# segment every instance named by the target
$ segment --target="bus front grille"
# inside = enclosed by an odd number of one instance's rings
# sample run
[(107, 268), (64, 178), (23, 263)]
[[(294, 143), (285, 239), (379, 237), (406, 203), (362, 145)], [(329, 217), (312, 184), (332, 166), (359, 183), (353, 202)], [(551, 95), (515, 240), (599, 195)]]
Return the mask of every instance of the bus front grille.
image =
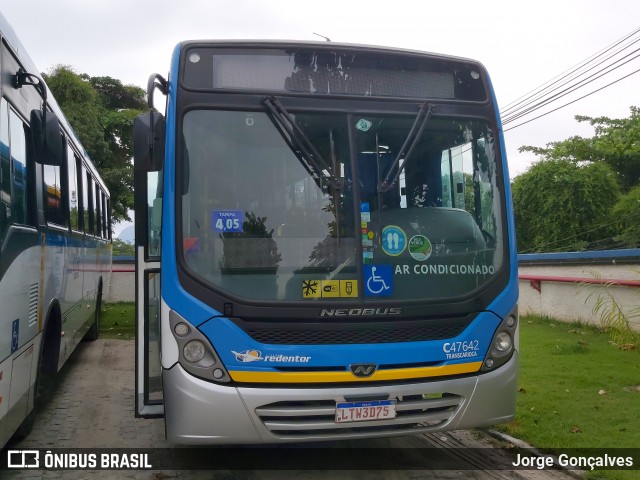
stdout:
[(282, 439), (310, 438), (317, 439), (333, 439), (341, 437), (362, 437), (374, 435), (388, 435), (424, 432), (437, 429), (446, 423), (455, 413), (463, 402), (463, 397), (453, 394), (444, 393), (440, 394), (413, 395), (396, 398), (396, 417), (392, 419), (343, 423), (336, 423), (336, 404), (345, 400), (340, 399), (309, 401), (288, 401), (278, 402), (256, 408), (256, 413), (270, 433)]
[(472, 315), (467, 317), (430, 320), (407, 320), (356, 322), (334, 322), (310, 323), (300, 322), (290, 323), (247, 321), (233, 318), (233, 322), (254, 340), (263, 344), (299, 345), (360, 344), (377, 344), (441, 340), (454, 338), (461, 334), (473, 319)]

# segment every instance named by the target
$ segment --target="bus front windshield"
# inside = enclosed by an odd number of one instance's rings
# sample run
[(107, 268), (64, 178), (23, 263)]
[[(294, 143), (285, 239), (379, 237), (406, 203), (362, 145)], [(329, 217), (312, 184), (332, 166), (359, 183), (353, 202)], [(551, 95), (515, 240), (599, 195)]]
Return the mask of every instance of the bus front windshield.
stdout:
[(483, 120), (433, 116), (412, 140), (410, 134), (416, 117), (386, 114), (287, 113), (291, 124), (282, 123), (276, 113), (211, 110), (190, 110), (183, 119), (183, 153), (179, 165), (185, 175), (180, 196), (182, 262), (189, 274), (223, 294), (255, 300), (326, 302), (456, 299), (478, 289), (491, 280), (504, 262), (503, 225), (493, 129)]

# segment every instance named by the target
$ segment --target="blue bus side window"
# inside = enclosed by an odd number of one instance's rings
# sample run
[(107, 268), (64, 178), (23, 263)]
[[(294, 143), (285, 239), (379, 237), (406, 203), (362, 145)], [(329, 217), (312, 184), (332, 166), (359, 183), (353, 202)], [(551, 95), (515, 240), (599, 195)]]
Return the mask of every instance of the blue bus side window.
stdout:
[(11, 173), (9, 143), (9, 132), (7, 102), (2, 98), (0, 105), (0, 241), (3, 241), (8, 226), (11, 222)]
[(12, 200), (12, 207), (13, 223), (22, 224), (27, 224), (27, 194), (26, 147), (26, 140), (24, 124), (18, 115), (10, 110), (10, 120), (9, 124), (10, 130), (10, 150), (12, 162), (12, 177), (13, 183)]

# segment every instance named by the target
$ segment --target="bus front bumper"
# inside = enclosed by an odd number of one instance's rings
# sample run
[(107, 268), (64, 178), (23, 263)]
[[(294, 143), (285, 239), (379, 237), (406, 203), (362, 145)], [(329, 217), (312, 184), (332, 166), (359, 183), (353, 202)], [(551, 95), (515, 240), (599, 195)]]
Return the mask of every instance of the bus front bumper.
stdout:
[[(493, 372), (445, 380), (348, 387), (332, 385), (300, 388), (225, 386), (206, 382), (190, 375), (179, 364), (163, 371), (166, 431), (168, 440), (172, 443), (198, 445), (227, 444), (286, 443), (306, 441), (338, 440), (398, 435), (471, 428), (508, 422), (513, 419), (515, 411), (518, 355), (516, 351), (508, 363)], [(335, 423), (335, 405), (340, 402), (382, 398), (396, 399), (398, 414), (394, 419), (341, 423)]]

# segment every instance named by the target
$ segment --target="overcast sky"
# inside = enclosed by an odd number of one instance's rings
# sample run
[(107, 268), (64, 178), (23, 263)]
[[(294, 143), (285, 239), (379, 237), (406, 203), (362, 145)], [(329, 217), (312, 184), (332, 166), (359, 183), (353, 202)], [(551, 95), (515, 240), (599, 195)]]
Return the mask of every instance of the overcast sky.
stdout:
[[(2, 0), (0, 10), (11, 24), (38, 68), (45, 73), (58, 64), (70, 65), (79, 73), (117, 78), (124, 83), (145, 87), (150, 73), (167, 74), (172, 48), (180, 41), (190, 39), (260, 38), (271, 39), (320, 40), (313, 32), (329, 37), (332, 41), (393, 46), (478, 59), (489, 71), (501, 109), (520, 97), (612, 44), (640, 27), (640, 0), (538, 0), (534, 2), (511, 0), (394, 0), (380, 1), (329, 0), (315, 1), (293, 0), (241, 0), (225, 1), (203, 0), (103, 0), (34, 0), (10, 1)], [(518, 154), (521, 145), (540, 146), (576, 135), (590, 136), (594, 133), (589, 125), (579, 124), (572, 118), (577, 114), (621, 118), (629, 116), (629, 106), (640, 106), (640, 72), (616, 84), (556, 112), (505, 133), (511, 178), (523, 172), (535, 158), (530, 154)], [(539, 111), (543, 113), (622, 77), (640, 68), (639, 57), (601, 79)]]

